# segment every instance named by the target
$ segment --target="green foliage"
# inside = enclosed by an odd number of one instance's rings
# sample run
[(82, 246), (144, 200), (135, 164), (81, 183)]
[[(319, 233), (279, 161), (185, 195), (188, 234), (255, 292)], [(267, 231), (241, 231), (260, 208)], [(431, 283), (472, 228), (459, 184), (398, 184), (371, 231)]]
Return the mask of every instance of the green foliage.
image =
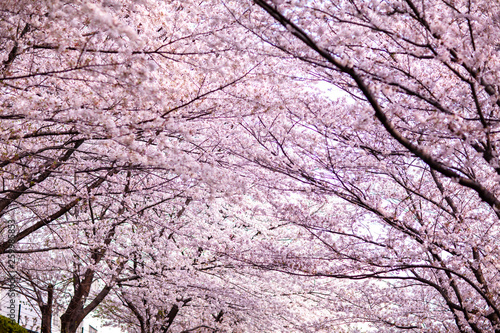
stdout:
[(0, 315), (0, 333), (28, 333), (28, 331), (10, 319), (4, 316)]

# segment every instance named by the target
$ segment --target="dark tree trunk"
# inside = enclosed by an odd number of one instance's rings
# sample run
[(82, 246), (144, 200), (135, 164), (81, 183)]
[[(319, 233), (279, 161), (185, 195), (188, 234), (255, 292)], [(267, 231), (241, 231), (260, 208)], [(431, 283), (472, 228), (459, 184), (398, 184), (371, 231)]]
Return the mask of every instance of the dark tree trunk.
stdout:
[(54, 287), (53, 285), (49, 285), (47, 291), (48, 295), (46, 304), (42, 304), (40, 307), (42, 317), (41, 320), (41, 333), (51, 333), (52, 319), (52, 308)]
[(77, 328), (86, 316), (100, 304), (105, 297), (109, 294), (111, 287), (106, 285), (89, 304), (85, 305), (87, 298), (88, 298), (95, 273), (93, 270), (89, 269), (84, 273), (82, 281), (76, 273), (74, 276), (74, 285), (75, 291), (73, 296), (70, 301), (65, 313), (60, 317), (61, 321), (61, 333), (76, 333)]

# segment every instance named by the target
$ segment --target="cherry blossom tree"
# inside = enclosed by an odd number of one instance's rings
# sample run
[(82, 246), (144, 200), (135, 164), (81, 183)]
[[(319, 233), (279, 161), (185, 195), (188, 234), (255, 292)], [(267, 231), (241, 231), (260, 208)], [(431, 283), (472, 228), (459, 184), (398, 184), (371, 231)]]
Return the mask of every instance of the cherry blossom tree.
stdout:
[[(18, 278), (32, 287), (22, 292), (39, 304), (46, 324), (53, 308), (63, 309), (63, 331), (73, 333), (80, 321), (106, 299), (102, 315), (140, 331), (209, 329), (293, 331), (369, 330), (430, 332), (500, 332), (498, 220), (500, 216), (498, 148), (498, 4), (485, 1), (410, 0), (268, 1), (53, 1), (41, 1), (3, 1), (0, 5), (1, 82), (0, 109), (1, 227), (0, 251), (5, 269), (7, 252), (18, 255)], [(12, 220), (17, 228), (13, 235), (6, 232)], [(300, 311), (287, 313), (285, 303)], [(276, 317), (265, 313), (269, 303)], [(232, 219), (223, 218), (228, 206)]]
[[(210, 164), (203, 154), (216, 148), (217, 140), (208, 140), (201, 131), (206, 126), (204, 118), (219, 116), (235, 103), (240, 93), (237, 84), (249, 79), (255, 80), (260, 74), (252, 72), (259, 61), (246, 61), (236, 68), (233, 59), (239, 52), (222, 43), (232, 23), (219, 20), (215, 15), (205, 22), (206, 9), (179, 2), (164, 3), (78, 2), (67, 3), (50, 1), (38, 3), (13, 1), (2, 3), (3, 58), (2, 87), (2, 185), (1, 213), (6, 220), (15, 219), (20, 231), (10, 241), (17, 242), (60, 218), (85, 206), (89, 196), (110, 181), (111, 176), (141, 169), (147, 173), (156, 168), (170, 173), (170, 178), (181, 175), (196, 182), (205, 177), (210, 183)], [(10, 242), (3, 238), (0, 251), (5, 252)], [(194, 21), (192, 25), (183, 23), (188, 18)], [(238, 109), (234, 109), (231, 116), (237, 116)], [(223, 91), (233, 89), (232, 95)]]
[[(243, 218), (245, 214), (228, 208), (224, 202), (211, 202), (211, 209), (191, 207), (185, 211), (184, 221), (169, 241), (170, 246), (148, 243), (134, 260), (137, 262), (135, 272), (142, 278), (129, 280), (118, 284), (111, 295), (102, 303), (98, 311), (100, 317), (131, 332), (147, 333), (152, 332), (231, 331), (235, 332), (258, 331), (303, 331), (304, 322), (316, 311), (317, 302), (307, 303), (312, 294), (319, 291), (307, 278), (298, 284), (293, 277), (265, 269), (261, 269), (226, 255), (233, 250), (247, 251), (252, 248), (251, 242), (262, 235), (256, 232), (255, 225), (265, 229), (268, 223), (260, 223), (254, 219)], [(200, 218), (204, 220), (203, 224), (198, 223)]]
[[(219, 7), (216, 1), (200, 6), (185, 2), (152, 2), (134, 3), (108, 2), (8, 1), (0, 3), (2, 52), (1, 143), (2, 192), (0, 200), (0, 212), (2, 216), (0, 253), (17, 253), (19, 289), (25, 281), (33, 289), (24, 293), (40, 305), (45, 329), (49, 329), (52, 303), (65, 309), (61, 319), (63, 332), (74, 332), (81, 320), (105, 298), (115, 284), (133, 277), (126, 263), (133, 261), (134, 244), (127, 243), (141, 230), (140, 240), (147, 240), (146, 226), (160, 232), (162, 241), (174, 232), (169, 216), (180, 217), (188, 202), (208, 199), (223, 188), (226, 196), (238, 191), (238, 186), (227, 189), (228, 183), (219, 184), (220, 174), (214, 167), (218, 138), (204, 134), (208, 119), (223, 117), (226, 112), (235, 118), (241, 110), (237, 105), (244, 81), (254, 81), (262, 74), (256, 68), (260, 60), (241, 60), (236, 49), (224, 41), (232, 28), (241, 28), (214, 15), (207, 17), (207, 13)], [(5, 233), (12, 220), (16, 226), (16, 234)]]
[[(260, 49), (254, 38), (231, 17), (220, 2), (156, 2), (126, 3), (110, 1), (100, 2), (9, 1), (1, 3), (2, 87), (0, 126), (2, 131), (1, 150), (2, 186), (0, 206), (3, 232), (14, 221), (16, 234), (1, 232), (0, 253), (16, 254), (17, 290), (40, 307), (43, 332), (50, 332), (54, 313), (60, 315), (61, 332), (73, 333), (84, 318), (106, 298), (114, 288), (133, 282), (148, 285), (161, 274), (163, 280), (174, 279), (176, 270), (182, 270), (179, 279), (196, 281), (200, 263), (195, 261), (197, 250), (210, 234), (213, 243), (224, 244), (232, 236), (197, 216), (191, 216), (192, 223), (178, 222), (190, 205), (201, 205), (219, 197), (230, 197), (234, 203), (245, 188), (244, 182), (234, 177), (221, 155), (220, 142), (232, 119), (252, 114), (273, 104), (256, 103), (260, 94), (257, 83), (272, 87), (276, 84), (272, 71), (275, 65), (249, 56)], [(239, 322), (244, 310), (246, 318), (256, 318), (268, 308), (260, 303), (259, 312), (249, 313), (250, 300), (240, 303), (241, 310), (231, 312), (223, 290), (234, 290), (221, 283), (203, 298), (217, 299), (218, 306), (213, 306), (203, 313), (189, 312), (202, 326), (215, 313), (217, 324), (225, 316), (224, 324)], [(279, 322), (266, 321), (256, 320), (255, 327), (277, 327)], [(3, 255), (3, 277), (11, 275)], [(211, 284), (204, 280), (193, 286)], [(192, 248), (195, 258), (187, 254)], [(152, 299), (145, 302), (158, 306)], [(179, 238), (186, 238), (181, 246)]]
[(247, 132), (247, 144), (230, 148), (244, 160), (252, 163), (246, 171), (260, 180), (262, 198), (266, 192), (276, 214), (282, 221), (302, 228), (308, 236), (299, 237), (295, 246), (274, 245), (274, 253), (282, 252), (281, 259), (264, 255), (246, 259), (260, 266), (299, 275), (350, 280), (380, 280), (364, 292), (365, 297), (344, 297), (344, 304), (358, 304), (360, 313), (353, 317), (385, 331), (500, 332), (498, 289), (498, 221), (499, 217), (497, 139), (498, 107), (498, 27), (497, 6), (485, 1), (309, 1), (255, 1), (243, 10), (232, 8), (240, 23), (281, 52), (283, 58), (294, 58), (300, 66), (309, 66), (310, 76), (336, 87), (331, 94), (343, 97), (319, 96), (311, 91), (285, 102), (282, 109), (239, 122)]

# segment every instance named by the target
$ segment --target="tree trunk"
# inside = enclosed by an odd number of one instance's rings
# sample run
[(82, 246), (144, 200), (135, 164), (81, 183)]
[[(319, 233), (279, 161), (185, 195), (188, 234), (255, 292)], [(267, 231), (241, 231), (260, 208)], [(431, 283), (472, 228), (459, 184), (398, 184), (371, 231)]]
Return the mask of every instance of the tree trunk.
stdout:
[(53, 285), (49, 285), (47, 291), (48, 294), (47, 299), (47, 303), (40, 306), (41, 314), (42, 314), (41, 325), (41, 333), (51, 333), (52, 317), (52, 308), (54, 287)]
[(63, 316), (61, 316), (61, 333), (76, 333), (76, 331), (81, 321), (78, 322), (70, 320), (65, 320), (64, 321)]
[(95, 272), (89, 269), (84, 273), (84, 279), (80, 281), (79, 277), (75, 274), (74, 276), (75, 292), (71, 299), (66, 311), (60, 318), (61, 320), (61, 333), (76, 333), (77, 328), (86, 316), (99, 305), (102, 301), (109, 293), (112, 287), (110, 286), (105, 286), (94, 298), (90, 303), (85, 306), (85, 303), (89, 295)]

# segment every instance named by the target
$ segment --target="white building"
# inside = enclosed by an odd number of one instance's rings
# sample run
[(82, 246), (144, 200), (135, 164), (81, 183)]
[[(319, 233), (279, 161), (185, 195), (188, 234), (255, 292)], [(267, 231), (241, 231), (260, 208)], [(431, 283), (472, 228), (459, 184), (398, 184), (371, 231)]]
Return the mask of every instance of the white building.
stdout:
[[(23, 296), (16, 293), (15, 297), (10, 297), (8, 290), (0, 289), (0, 314), (7, 317), (12, 318), (23, 327), (33, 332), (38, 333), (40, 332), (41, 320), (41, 315), (37, 305)], [(98, 333), (97, 329), (88, 322), (90, 321), (85, 318), (77, 330), (77, 333)], [(52, 333), (61, 333), (61, 326), (59, 316), (61, 315), (54, 313), (52, 317)]]

